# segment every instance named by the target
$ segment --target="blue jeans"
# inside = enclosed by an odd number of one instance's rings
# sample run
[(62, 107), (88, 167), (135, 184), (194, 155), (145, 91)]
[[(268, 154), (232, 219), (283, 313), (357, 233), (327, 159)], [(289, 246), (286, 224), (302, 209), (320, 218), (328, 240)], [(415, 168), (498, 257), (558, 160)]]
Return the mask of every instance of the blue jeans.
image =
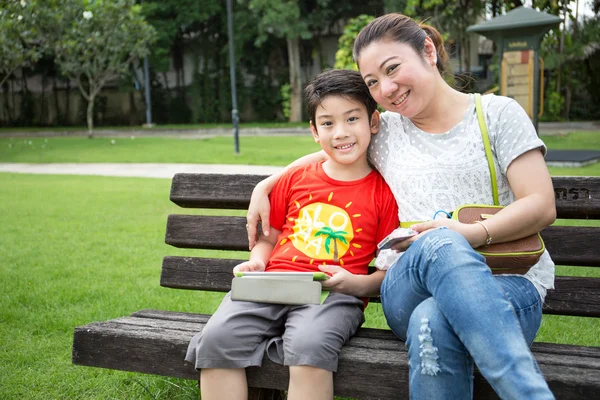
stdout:
[(441, 228), (432, 231), (413, 243), (401, 258), (387, 272), (381, 287), (382, 308), (390, 328), (408, 346), (410, 394), (411, 399), (473, 399), (473, 368), (475, 363), (483, 376), (502, 399), (554, 399), (529, 348), (540, 326), (542, 302), (533, 284), (521, 276), (493, 276), (481, 255), (474, 251), (463, 236), (449, 229)]

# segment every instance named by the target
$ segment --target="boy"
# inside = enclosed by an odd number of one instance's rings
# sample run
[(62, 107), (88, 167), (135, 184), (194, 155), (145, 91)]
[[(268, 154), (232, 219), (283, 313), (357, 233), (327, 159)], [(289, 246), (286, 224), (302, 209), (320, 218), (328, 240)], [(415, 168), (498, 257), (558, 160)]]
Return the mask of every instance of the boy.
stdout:
[(290, 367), (288, 399), (333, 399), (333, 372), (337, 371), (338, 356), (342, 347), (364, 321), (364, 302), (360, 298), (378, 294), (385, 271), (367, 274), (369, 264), (376, 252), (377, 244), (398, 225), (398, 212), (396, 202), (384, 180), (367, 162), (367, 151), (371, 136), (378, 132), (379, 113), (359, 72), (344, 70), (332, 70), (319, 74), (305, 89), (310, 119), (310, 128), (315, 140), (330, 157), (327, 161), (287, 170), (270, 194), (272, 234), (261, 237), (251, 252), (250, 260), (236, 266), (233, 271), (323, 271), (332, 276), (322, 284), (332, 292), (322, 304), (296, 306), (238, 301), (232, 301), (228, 293), (201, 333), (195, 336), (190, 343), (185, 359), (201, 370), (201, 394), (203, 400), (247, 399), (245, 367), (261, 365), (264, 353), (272, 360)]

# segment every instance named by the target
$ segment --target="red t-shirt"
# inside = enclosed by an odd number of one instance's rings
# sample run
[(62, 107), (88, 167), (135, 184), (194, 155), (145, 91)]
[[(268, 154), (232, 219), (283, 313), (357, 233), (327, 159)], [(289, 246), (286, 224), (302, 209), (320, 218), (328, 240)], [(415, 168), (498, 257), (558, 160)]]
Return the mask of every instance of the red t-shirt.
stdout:
[(367, 274), (369, 264), (376, 253), (378, 243), (399, 225), (397, 204), (388, 186), (377, 171), (373, 171), (362, 179), (354, 181), (338, 181), (326, 176), (321, 163), (315, 163), (307, 166), (291, 169), (278, 180), (270, 195), (271, 210), (270, 219), (271, 226), (281, 231), (265, 271), (318, 271), (318, 264), (338, 265), (355, 274)]

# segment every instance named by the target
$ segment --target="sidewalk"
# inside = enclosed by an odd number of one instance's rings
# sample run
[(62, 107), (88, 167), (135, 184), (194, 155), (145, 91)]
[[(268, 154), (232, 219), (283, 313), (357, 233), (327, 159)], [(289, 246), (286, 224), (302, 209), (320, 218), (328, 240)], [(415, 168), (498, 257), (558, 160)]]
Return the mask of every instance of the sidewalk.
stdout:
[(124, 163), (120, 164), (112, 163), (97, 163), (91, 164), (69, 163), (32, 164), (18, 163), (0, 163), (0, 173), (5, 172), (35, 174), (49, 174), (88, 175), (130, 177), (167, 178), (171, 179), (175, 173), (208, 173), (231, 174), (250, 174), (269, 175), (279, 171), (284, 167), (266, 166), (242, 165), (210, 164), (146, 164)]

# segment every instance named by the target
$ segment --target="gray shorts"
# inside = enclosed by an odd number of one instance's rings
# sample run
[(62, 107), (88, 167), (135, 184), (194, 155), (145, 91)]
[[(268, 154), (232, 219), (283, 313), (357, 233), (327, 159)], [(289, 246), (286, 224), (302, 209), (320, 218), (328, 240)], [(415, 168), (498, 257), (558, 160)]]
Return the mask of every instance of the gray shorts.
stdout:
[(265, 351), (271, 361), (288, 366), (308, 365), (334, 372), (337, 371), (339, 353), (342, 347), (356, 331), (364, 321), (363, 307), (364, 303), (358, 298), (332, 291), (322, 305), (304, 305), (296, 306), (239, 301), (232, 301), (228, 292), (216, 312), (209, 320), (202, 331), (193, 337), (189, 344), (185, 360), (196, 365), (196, 369), (209, 368), (242, 368), (261, 365)]

